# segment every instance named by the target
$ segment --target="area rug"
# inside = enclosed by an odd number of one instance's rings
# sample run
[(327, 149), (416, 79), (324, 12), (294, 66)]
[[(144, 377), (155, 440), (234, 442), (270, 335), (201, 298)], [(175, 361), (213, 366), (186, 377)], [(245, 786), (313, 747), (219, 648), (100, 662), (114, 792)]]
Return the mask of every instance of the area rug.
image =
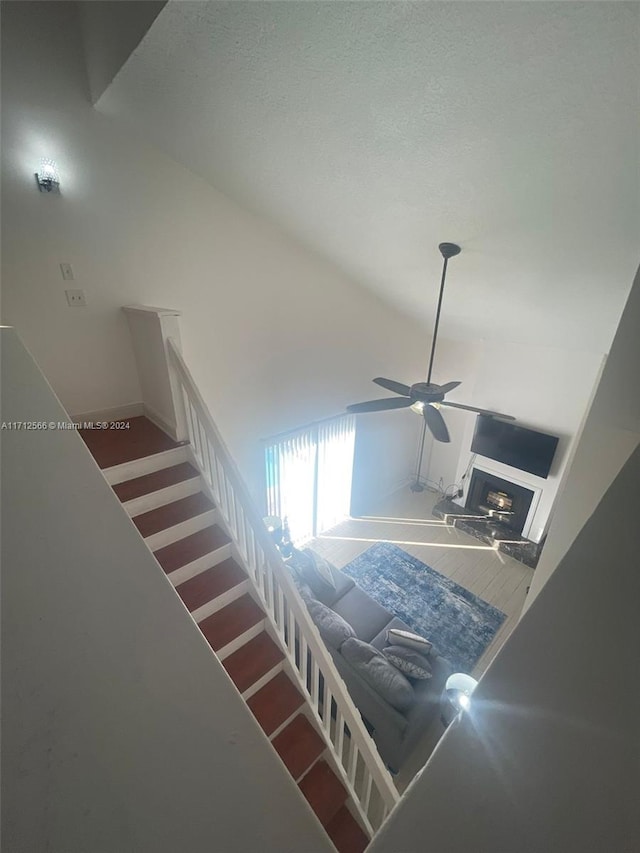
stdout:
[(437, 652), (449, 660), (456, 671), (470, 673), (506, 618), (505, 614), (395, 545), (382, 542), (374, 545), (341, 570), (353, 578), (371, 597), (407, 624), (414, 631), (432, 642)]

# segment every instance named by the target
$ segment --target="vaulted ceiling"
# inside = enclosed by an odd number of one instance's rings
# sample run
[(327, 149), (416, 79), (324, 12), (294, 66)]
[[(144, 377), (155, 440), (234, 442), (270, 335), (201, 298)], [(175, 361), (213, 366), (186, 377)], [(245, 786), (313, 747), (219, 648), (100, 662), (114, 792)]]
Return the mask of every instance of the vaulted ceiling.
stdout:
[(598, 2), (238, 2), (169, 2), (97, 106), (132, 125), (148, 139), (228, 195), (273, 222), (347, 272), (356, 281), (427, 324), (433, 320), (441, 262), (436, 245), (443, 240), (460, 242), (464, 252), (451, 263), (441, 331), (448, 337), (487, 338), (607, 351), (637, 266), (640, 225), (640, 115), (639, 4)]

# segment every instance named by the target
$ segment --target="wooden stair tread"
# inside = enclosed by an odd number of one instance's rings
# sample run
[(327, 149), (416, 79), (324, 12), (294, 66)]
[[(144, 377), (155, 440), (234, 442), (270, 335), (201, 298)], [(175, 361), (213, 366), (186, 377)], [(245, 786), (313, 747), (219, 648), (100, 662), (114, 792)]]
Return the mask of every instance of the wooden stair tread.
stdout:
[(347, 792), (338, 778), (325, 760), (319, 760), (304, 777), (299, 784), (300, 789), (323, 826), (327, 825), (347, 799)]
[(284, 654), (267, 633), (263, 631), (256, 637), (248, 642), (237, 651), (225, 658), (223, 665), (236, 686), (241, 693), (245, 691), (284, 659)]
[(125, 429), (80, 429), (80, 434), (99, 467), (103, 469), (150, 456), (181, 446), (147, 418), (143, 416), (121, 419), (130, 425)]
[(168, 545), (154, 552), (156, 558), (167, 574), (195, 560), (228, 544), (231, 540), (218, 525), (213, 525)]
[(119, 499), (124, 502), (161, 490), (200, 476), (198, 472), (188, 461), (114, 485), (113, 489)]
[(211, 510), (215, 508), (213, 502), (201, 491), (143, 513), (133, 518), (133, 522), (143, 537), (147, 537)]
[(247, 576), (243, 570), (232, 557), (227, 559), (197, 575), (176, 587), (177, 592), (190, 612), (194, 611), (203, 605), (221, 595), (246, 580)]
[(199, 625), (202, 632), (214, 651), (218, 651), (265, 618), (264, 612), (249, 595), (245, 594), (228, 605), (205, 619)]
[(266, 684), (266, 685), (249, 698), (247, 704), (268, 737), (299, 708), (304, 704), (304, 698), (302, 694), (284, 672), (280, 672)]
[(342, 806), (333, 818), (324, 827), (339, 853), (363, 853), (369, 843), (368, 837), (349, 811), (346, 806)]
[(298, 714), (271, 742), (295, 781), (302, 775), (325, 750), (326, 744), (322, 737), (318, 734), (309, 721), (303, 714)]

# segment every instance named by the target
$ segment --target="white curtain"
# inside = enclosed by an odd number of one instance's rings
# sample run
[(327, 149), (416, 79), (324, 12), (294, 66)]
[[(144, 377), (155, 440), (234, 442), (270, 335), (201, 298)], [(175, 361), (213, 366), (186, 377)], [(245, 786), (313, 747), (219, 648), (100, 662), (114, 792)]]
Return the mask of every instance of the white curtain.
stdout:
[(350, 507), (355, 433), (355, 416), (348, 415), (311, 425), (268, 444), (265, 451), (268, 514), (288, 519), (292, 539), (296, 545), (302, 544), (348, 516)]

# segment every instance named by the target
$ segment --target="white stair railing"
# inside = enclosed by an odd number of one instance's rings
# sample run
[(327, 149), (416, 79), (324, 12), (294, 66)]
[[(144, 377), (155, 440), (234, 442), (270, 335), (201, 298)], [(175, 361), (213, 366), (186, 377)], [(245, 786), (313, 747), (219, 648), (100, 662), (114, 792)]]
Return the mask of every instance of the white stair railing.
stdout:
[(399, 795), (328, 651), (262, 519), (177, 346), (170, 338), (168, 344), (169, 357), (181, 390), (190, 442), (196, 459), (217, 503), (218, 508), (260, 596), (263, 605), (279, 638), (333, 756), (337, 768), (365, 827), (371, 836), (397, 803)]

